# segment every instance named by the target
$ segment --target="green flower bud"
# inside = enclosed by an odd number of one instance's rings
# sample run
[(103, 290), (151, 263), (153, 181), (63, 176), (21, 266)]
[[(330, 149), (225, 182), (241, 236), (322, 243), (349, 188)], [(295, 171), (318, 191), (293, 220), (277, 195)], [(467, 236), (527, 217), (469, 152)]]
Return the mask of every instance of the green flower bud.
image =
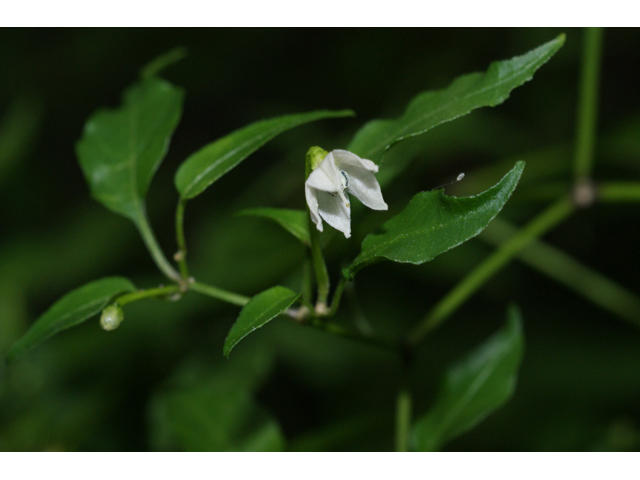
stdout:
[(311, 172), (317, 168), (317, 167), (324, 159), (328, 154), (328, 152), (320, 147), (314, 146), (309, 149), (306, 155), (307, 177)]
[(123, 312), (120, 306), (114, 304), (107, 307), (103, 310), (100, 320), (100, 324), (103, 329), (107, 331), (111, 331), (116, 329), (120, 324), (123, 320), (124, 317)]

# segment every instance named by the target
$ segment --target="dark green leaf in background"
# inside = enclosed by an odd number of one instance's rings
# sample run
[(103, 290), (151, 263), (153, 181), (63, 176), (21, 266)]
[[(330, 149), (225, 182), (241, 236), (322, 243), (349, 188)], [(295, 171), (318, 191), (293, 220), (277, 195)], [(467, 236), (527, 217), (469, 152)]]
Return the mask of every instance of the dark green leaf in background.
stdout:
[(470, 354), (465, 360), (448, 370), (438, 394), (434, 405), (428, 413), (417, 422), (414, 428), (414, 438), (415, 448), (420, 451), (436, 451), (447, 441), (469, 430), (492, 412), (504, 404), (513, 394), (524, 347), (524, 339), (522, 333), (522, 322), (520, 312), (514, 305), (508, 309), (507, 324), (491, 338)]
[(37, 320), (22, 338), (17, 341), (7, 356), (7, 362), (11, 361), (57, 333), (76, 325), (101, 312), (116, 295), (134, 291), (135, 287), (128, 279), (121, 277), (107, 277), (87, 284), (67, 294), (55, 303), (41, 316)]
[(385, 258), (396, 262), (420, 264), (431, 260), (435, 257), (479, 234), (504, 206), (516, 187), (524, 168), (524, 162), (520, 162), (495, 185), (479, 195), (467, 197), (446, 196), (443, 189), (417, 193), (404, 210), (381, 226), (380, 231), (374, 231), (363, 240), (361, 252), (346, 271), (351, 278), (358, 270)]
[(44, 108), (41, 100), (29, 95), (22, 95), (13, 99), (9, 105), (7, 110), (2, 112), (0, 120), (0, 185), (4, 179), (5, 174), (25, 156), (35, 143), (35, 139), (40, 128), (41, 120)]
[(149, 406), (150, 433), (152, 446), (157, 450), (204, 451), (279, 451), (285, 448), (285, 439), (278, 423), (256, 400), (254, 393), (264, 381), (272, 368), (271, 355), (262, 349), (255, 349), (217, 365), (203, 364), (201, 360), (193, 359), (185, 364), (154, 396)]
[(183, 59), (187, 54), (187, 49), (183, 47), (176, 47), (155, 58), (140, 70), (140, 78), (147, 79), (156, 76), (167, 67)]
[(151, 181), (167, 151), (171, 136), (181, 117), (183, 98), (183, 90), (159, 78), (149, 77), (131, 87), (125, 92), (122, 105), (116, 109), (98, 111), (86, 123), (83, 134), (76, 147), (78, 158), (93, 197), (111, 210), (131, 219), (138, 225), (146, 218), (144, 200)]
[(179, 392), (174, 392), (161, 398), (155, 406), (154, 413), (169, 431), (160, 435), (168, 438), (171, 442), (167, 446), (160, 444), (161, 449), (191, 451), (278, 451), (284, 449), (284, 439), (278, 424), (262, 409), (255, 402), (249, 393), (241, 390), (223, 389), (223, 385), (210, 382)]
[(424, 92), (413, 99), (403, 116), (394, 120), (375, 120), (367, 123), (356, 135), (347, 149), (363, 157), (379, 163), (385, 151), (395, 143), (405, 138), (420, 134), (440, 124), (466, 114), (477, 108), (485, 106), (495, 106), (505, 101), (512, 90), (531, 79), (535, 71), (550, 59), (564, 43), (565, 35), (560, 35), (555, 39), (521, 56), (515, 57), (509, 60), (492, 63), (486, 73), (474, 73), (459, 77), (448, 87), (442, 90)]
[[(307, 113), (284, 116), (261, 121), (249, 125), (211, 143), (198, 151), (185, 160), (176, 173), (175, 184), (182, 198), (189, 199), (196, 197), (218, 179), (236, 166), (259, 148), (281, 133), (303, 124), (320, 119), (351, 116), (355, 113), (349, 110), (335, 111), (324, 110)], [(301, 164), (302, 172), (305, 167)]]
[(287, 288), (280, 286), (276, 286), (254, 296), (242, 309), (238, 318), (229, 332), (224, 344), (223, 354), (228, 357), (233, 347), (243, 338), (250, 333), (264, 325), (278, 315), (282, 313), (295, 302), (299, 295)]
[(271, 220), (276, 222), (306, 245), (310, 245), (310, 236), (308, 228), (308, 216), (307, 211), (299, 210), (272, 208), (256, 208), (254, 209), (247, 209), (238, 213), (238, 215), (259, 217)]

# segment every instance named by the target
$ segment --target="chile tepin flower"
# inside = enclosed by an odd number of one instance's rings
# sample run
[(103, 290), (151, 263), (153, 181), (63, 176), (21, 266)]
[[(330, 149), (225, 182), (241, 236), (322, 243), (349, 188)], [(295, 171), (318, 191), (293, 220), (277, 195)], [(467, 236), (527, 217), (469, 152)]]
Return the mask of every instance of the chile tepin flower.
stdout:
[(380, 186), (374, 175), (378, 170), (378, 166), (370, 160), (363, 159), (353, 153), (343, 150), (334, 150), (328, 153), (318, 147), (312, 147), (307, 154), (312, 171), (305, 182), (305, 194), (311, 217), (319, 231), (323, 230), (323, 220), (333, 227), (343, 232), (346, 238), (350, 238), (350, 204), (348, 194), (352, 194), (366, 206), (375, 210), (387, 210), (388, 206), (383, 199)]

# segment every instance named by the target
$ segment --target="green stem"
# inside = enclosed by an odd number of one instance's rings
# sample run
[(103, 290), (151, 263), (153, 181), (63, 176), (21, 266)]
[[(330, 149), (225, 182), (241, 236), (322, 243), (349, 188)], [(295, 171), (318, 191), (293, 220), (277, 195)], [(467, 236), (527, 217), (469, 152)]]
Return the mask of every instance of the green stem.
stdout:
[(640, 202), (640, 182), (608, 182), (597, 186), (597, 197), (598, 201), (615, 203), (620, 202)]
[(347, 282), (346, 278), (342, 277), (339, 282), (334, 293), (331, 304), (330, 310), (327, 316), (331, 316), (335, 315), (340, 304), (341, 297), (345, 286)]
[(147, 218), (146, 214), (143, 209), (138, 218), (136, 224), (145, 244), (151, 255), (154, 261), (163, 274), (173, 281), (180, 282), (181, 278), (180, 274), (175, 269), (167, 259), (161, 249), (154, 235)]
[[(327, 269), (322, 252), (320, 242), (319, 233), (316, 226), (311, 219), (310, 211), (307, 204), (307, 209), (308, 227), (310, 235), (311, 249), (311, 257), (316, 277), (318, 294), (316, 303), (326, 307), (330, 288), (330, 283)], [(308, 153), (305, 162), (305, 180), (312, 173), (311, 158)]]
[(599, 79), (602, 45), (602, 28), (586, 28), (584, 34), (582, 65), (580, 84), (575, 160), (575, 176), (577, 180), (585, 179), (591, 176), (593, 160), (593, 156), (596, 133), (596, 127), (598, 100)]
[(236, 293), (227, 291), (216, 287), (197, 282), (189, 283), (189, 289), (208, 296), (239, 306), (244, 306), (251, 298)]
[(184, 280), (188, 279), (189, 275), (186, 260), (187, 251), (184, 230), (184, 212), (187, 200), (182, 198), (178, 202), (176, 213), (176, 237), (178, 249), (175, 258), (178, 263), (181, 275)]
[(153, 298), (164, 297), (175, 294), (180, 292), (180, 287), (177, 285), (170, 285), (172, 286), (153, 288), (151, 289), (141, 290), (123, 295), (117, 298), (114, 303), (116, 303), (120, 306), (147, 298)]
[(395, 441), (396, 451), (400, 452), (404, 452), (408, 451), (409, 435), (412, 411), (412, 400), (410, 392), (406, 388), (402, 388), (397, 395), (396, 406), (396, 437)]
[[(634, 294), (597, 272), (589, 268), (563, 252), (539, 240), (534, 240), (518, 254), (518, 258), (524, 263), (543, 273), (597, 305), (617, 315), (638, 327), (640, 323), (640, 299)], [(504, 220), (497, 217), (479, 237), (495, 245), (499, 245), (517, 233), (517, 228)]]
[(569, 216), (575, 208), (572, 202), (567, 198), (562, 198), (536, 217), (480, 264), (443, 298), (421, 321), (408, 336), (408, 342), (413, 346), (417, 344), (433, 329), (447, 318), (494, 274), (505, 265), (527, 245), (534, 239), (544, 234)]
[(312, 291), (313, 289), (312, 268), (311, 259), (305, 259), (303, 266), (302, 291), (302, 296), (303, 300), (309, 303), (313, 301), (313, 295)]

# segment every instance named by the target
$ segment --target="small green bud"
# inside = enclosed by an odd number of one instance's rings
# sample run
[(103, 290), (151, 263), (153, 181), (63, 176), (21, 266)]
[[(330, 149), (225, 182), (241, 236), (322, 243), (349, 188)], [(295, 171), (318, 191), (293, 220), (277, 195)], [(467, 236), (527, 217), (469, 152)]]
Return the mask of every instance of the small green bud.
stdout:
[(318, 165), (322, 162), (329, 152), (328, 152), (320, 147), (314, 146), (309, 149), (306, 155), (306, 164), (308, 169), (307, 176), (314, 170), (316, 169)]
[(124, 317), (123, 312), (120, 306), (114, 304), (107, 307), (103, 310), (100, 320), (100, 324), (103, 329), (107, 331), (111, 331), (116, 329), (120, 324), (123, 320)]

